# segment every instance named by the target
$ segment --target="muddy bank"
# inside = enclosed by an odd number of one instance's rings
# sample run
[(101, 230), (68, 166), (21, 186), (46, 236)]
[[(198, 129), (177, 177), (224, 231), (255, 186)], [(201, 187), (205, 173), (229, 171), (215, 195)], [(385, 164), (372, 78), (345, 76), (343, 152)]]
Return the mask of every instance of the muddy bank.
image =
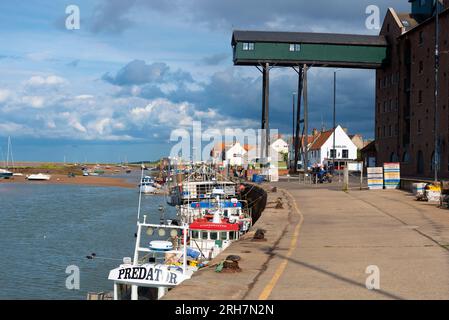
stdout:
[(67, 175), (57, 174), (51, 174), (51, 179), (48, 181), (28, 181), (25, 176), (16, 176), (12, 178), (8, 179), (0, 179), (0, 184), (22, 183), (23, 184), (55, 184), (84, 185), (101, 186), (114, 187), (133, 188), (137, 188), (136, 184), (131, 183), (125, 179), (121, 178), (106, 177), (96, 176), (80, 176), (70, 177), (70, 179)]

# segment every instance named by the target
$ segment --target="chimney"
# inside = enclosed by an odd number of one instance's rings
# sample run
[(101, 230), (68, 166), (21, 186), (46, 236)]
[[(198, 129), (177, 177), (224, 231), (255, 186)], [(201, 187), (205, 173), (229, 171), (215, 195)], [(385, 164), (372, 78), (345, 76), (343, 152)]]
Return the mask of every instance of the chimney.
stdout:
[(313, 128), (312, 133), (313, 138), (314, 137), (318, 135), (318, 130), (315, 128)]
[(348, 134), (348, 128), (342, 128), (345, 133)]

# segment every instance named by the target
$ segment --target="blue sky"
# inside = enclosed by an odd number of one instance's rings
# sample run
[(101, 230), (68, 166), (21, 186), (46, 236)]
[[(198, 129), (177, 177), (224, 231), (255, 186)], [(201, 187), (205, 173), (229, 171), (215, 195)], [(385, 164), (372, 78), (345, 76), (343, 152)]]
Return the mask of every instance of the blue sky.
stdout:
[[(377, 30), (367, 30), (365, 26), (365, 7), (377, 3), (383, 16), (389, 5), (400, 11), (409, 11), (408, 1), (359, 1), (309, 1), (289, 0), (279, 1), (249, 0), (245, 1), (181, 0), (165, 1), (161, 0), (29, 1), (23, 2), (2, 0), (0, 4), (0, 132), (1, 157), (5, 157), (7, 136), (12, 138), (15, 160), (62, 161), (65, 156), (68, 161), (108, 161), (154, 159), (168, 154), (171, 146), (169, 139), (171, 130), (181, 127), (189, 128), (192, 121), (202, 121), (203, 128), (259, 128), (261, 104), (261, 78), (258, 70), (250, 67), (233, 67), (230, 42), (233, 29), (333, 32), (365, 34), (377, 34)], [(361, 133), (370, 139), (373, 135), (374, 117), (374, 70), (344, 70), (338, 71), (338, 121), (353, 133)], [(271, 127), (286, 135), (291, 133), (291, 94), (296, 90), (297, 78), (293, 70), (275, 69), (271, 73), (270, 102)], [(309, 72), (309, 96), (311, 127), (331, 126), (332, 90), (332, 69), (314, 69)], [(65, 29), (66, 7), (74, 3), (81, 9), (81, 30)]]

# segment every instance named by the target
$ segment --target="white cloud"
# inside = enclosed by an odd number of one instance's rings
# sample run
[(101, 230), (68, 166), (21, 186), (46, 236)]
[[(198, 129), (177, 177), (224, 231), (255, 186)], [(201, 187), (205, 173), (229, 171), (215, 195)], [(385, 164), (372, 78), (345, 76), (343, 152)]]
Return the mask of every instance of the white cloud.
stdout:
[(63, 126), (64, 125), (68, 124), (68, 126), (74, 129), (79, 132), (83, 133), (87, 133), (87, 129), (83, 126), (79, 120), (77, 115), (75, 113), (71, 112), (63, 112), (58, 115), (58, 117), (62, 119), (60, 120), (64, 120), (67, 122), (62, 121)]
[(28, 59), (39, 62), (52, 59), (52, 56), (50, 52), (48, 51), (43, 51), (39, 52), (36, 52), (28, 53), (26, 56)]
[(103, 135), (110, 132), (110, 127), (112, 120), (109, 118), (103, 118), (91, 123), (90, 127), (95, 130), (98, 134)]
[(8, 100), (8, 99), (11, 95), (11, 91), (6, 89), (0, 89), (0, 103), (2, 103)]
[(85, 94), (86, 95), (81, 95), (75, 96), (75, 99), (80, 100), (89, 100), (94, 99), (94, 96), (93, 95), (89, 95)]
[(190, 126), (193, 120), (192, 115), (195, 110), (195, 106), (186, 102), (179, 103), (175, 103), (163, 98), (159, 98), (151, 101), (144, 107), (139, 107), (133, 108), (130, 112), (130, 116), (134, 123), (142, 125), (146, 124), (176, 126)]
[(24, 96), (22, 99), (22, 101), (25, 105), (30, 106), (34, 108), (41, 108), (43, 107), (45, 102), (45, 98), (41, 96)]
[(52, 75), (51, 75), (46, 77), (44, 76), (32, 76), (26, 83), (27, 85), (35, 87), (44, 86), (55, 86), (65, 84), (68, 82), (63, 78), (58, 76)]
[(12, 134), (16, 135), (19, 131), (20, 135), (27, 134), (28, 134), (33, 130), (24, 126), (24, 125), (12, 122), (0, 122), (0, 132), (2, 132), (2, 134), (8, 134), (6, 135)]

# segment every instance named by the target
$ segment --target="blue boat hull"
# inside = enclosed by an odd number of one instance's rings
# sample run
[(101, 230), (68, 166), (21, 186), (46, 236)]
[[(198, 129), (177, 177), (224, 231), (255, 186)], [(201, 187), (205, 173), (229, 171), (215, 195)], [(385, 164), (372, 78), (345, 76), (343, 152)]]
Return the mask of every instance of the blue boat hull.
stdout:
[(11, 178), (13, 175), (13, 173), (0, 173), (0, 179), (4, 178), (5, 179)]

